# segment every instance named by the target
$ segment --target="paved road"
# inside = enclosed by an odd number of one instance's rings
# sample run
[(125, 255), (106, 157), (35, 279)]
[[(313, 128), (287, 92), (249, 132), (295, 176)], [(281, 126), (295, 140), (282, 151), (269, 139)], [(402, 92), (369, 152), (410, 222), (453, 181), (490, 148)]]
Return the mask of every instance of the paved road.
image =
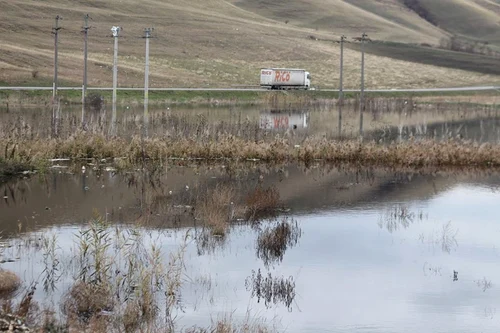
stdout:
[[(399, 89), (366, 89), (365, 92), (387, 93), (402, 92), (456, 92), (479, 91), (500, 91), (500, 86), (478, 86), (476, 87), (434, 88)], [(149, 91), (223, 91), (232, 92), (243, 91), (251, 92), (268, 91), (267, 89), (257, 88), (149, 88)], [(0, 87), (0, 90), (52, 90), (52, 87)], [(89, 87), (88, 90), (107, 91), (111, 91), (113, 88), (103, 87)], [(143, 91), (143, 88), (132, 88), (120, 87), (116, 90), (125, 91)], [(82, 87), (59, 87), (58, 90), (82, 90)], [(338, 89), (316, 89), (310, 91), (315, 91), (338, 92)], [(344, 92), (359, 92), (360, 90), (345, 89)]]

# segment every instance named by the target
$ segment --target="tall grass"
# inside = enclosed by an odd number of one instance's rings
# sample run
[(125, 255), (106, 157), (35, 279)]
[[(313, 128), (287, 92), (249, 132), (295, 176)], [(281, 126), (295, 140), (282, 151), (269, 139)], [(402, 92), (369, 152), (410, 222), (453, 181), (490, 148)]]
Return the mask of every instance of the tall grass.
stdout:
[[(75, 278), (74, 282), (64, 294), (61, 305), (66, 320), (65, 325), (81, 330), (91, 329), (100, 332), (108, 331), (127, 332), (145, 331), (153, 332), (160, 323), (165, 330), (174, 328), (174, 309), (178, 304), (180, 289), (182, 284), (183, 260), (185, 245), (181, 245), (177, 252), (172, 252), (165, 258), (158, 244), (154, 242), (146, 245), (143, 239), (144, 235), (139, 228), (123, 229), (117, 226), (113, 228), (101, 217), (97, 216), (77, 234), (77, 252), (75, 256), (76, 262), (74, 274)], [(186, 235), (185, 244), (190, 235)]]
[[(90, 158), (94, 159), (119, 158), (123, 166), (143, 165), (144, 161), (162, 163), (171, 159), (193, 159), (204, 160), (210, 163), (218, 163), (222, 160), (243, 161), (250, 159), (266, 162), (312, 162), (318, 160), (329, 162), (344, 162), (392, 167), (469, 167), (496, 168), (500, 167), (500, 146), (487, 143), (480, 144), (471, 142), (445, 141), (437, 142), (432, 140), (412, 141), (381, 145), (373, 142), (363, 143), (351, 141), (336, 141), (318, 138), (308, 138), (299, 145), (291, 144), (290, 140), (279, 137), (269, 141), (250, 141), (234, 136), (222, 136), (217, 141), (201, 142), (188, 139), (175, 140), (155, 138), (143, 140), (137, 137), (130, 141), (118, 138), (109, 139), (103, 136), (78, 133), (66, 140), (59, 139), (17, 140), (15, 152), (9, 156), (12, 161), (33, 165), (42, 165), (52, 158), (66, 158), (75, 159)], [(0, 138), (0, 148), (4, 148), (9, 144)]]

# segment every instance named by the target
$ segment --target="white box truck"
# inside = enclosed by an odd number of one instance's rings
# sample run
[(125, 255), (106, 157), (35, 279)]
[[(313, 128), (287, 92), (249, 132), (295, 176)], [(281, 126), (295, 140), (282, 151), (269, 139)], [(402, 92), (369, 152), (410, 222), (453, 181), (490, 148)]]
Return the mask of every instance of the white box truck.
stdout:
[(273, 68), (268, 68), (266, 69), (261, 69), (260, 86), (270, 89), (303, 89), (308, 90), (310, 87), (310, 73), (305, 70), (301, 69)]

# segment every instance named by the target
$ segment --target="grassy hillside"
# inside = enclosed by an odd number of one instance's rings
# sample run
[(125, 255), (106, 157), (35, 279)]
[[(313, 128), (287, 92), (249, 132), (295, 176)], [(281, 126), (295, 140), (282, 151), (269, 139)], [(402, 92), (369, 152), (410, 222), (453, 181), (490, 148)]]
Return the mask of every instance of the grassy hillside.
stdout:
[(290, 24), (319, 30), (330, 31), (348, 35), (358, 35), (363, 31), (369, 33), (373, 38), (409, 42), (426, 42), (430, 39), (435, 42), (446, 36), (445, 32), (433, 26), (395, 0), (368, 1), (364, 0), (302, 0), (281, 1), (267, 0), (233, 0), (234, 4), (249, 11), (257, 13), (265, 17), (278, 20)]
[[(458, 8), (455, 16), (446, 15), (446, 7), (437, 5), (431, 0), (420, 0), (421, 4), (430, 7), (441, 24), (435, 26), (408, 8), (400, 0), (291, 0), (283, 1), (261, 0), (186, 0), (182, 2), (171, 0), (92, 0), (50, 0), (40, 1), (10, 0), (3, 2), (0, 16), (0, 84), (50, 85), (53, 71), (53, 38), (51, 31), (56, 15), (62, 15), (59, 52), (60, 79), (66, 84), (78, 85), (82, 82), (83, 60), (82, 50), (83, 44), (81, 29), (84, 14), (89, 13), (92, 18), (89, 39), (89, 84), (93, 86), (110, 86), (112, 79), (112, 54), (113, 42), (110, 29), (113, 25), (123, 26), (123, 33), (119, 40), (119, 86), (143, 86), (144, 39), (140, 38), (145, 27), (155, 27), (154, 37), (151, 41), (151, 86), (217, 87), (239, 85), (258, 85), (258, 68), (271, 66), (308, 68), (313, 76), (313, 84), (322, 87), (338, 87), (339, 44), (333, 43), (342, 33), (352, 38), (365, 31), (374, 39), (413, 43), (428, 43), (437, 45), (441, 39), (466, 29), (459, 24), (470, 11), (476, 18), (469, 23), (472, 27), (483, 16), (481, 32), (495, 43), (498, 35), (491, 28), (498, 13), (491, 9), (499, 6), (494, 0), (442, 0)], [(395, 58), (392, 50), (372, 52), (367, 59), (367, 87), (460, 86), (496, 82), (498, 77), (484, 69), (484, 61), (471, 57), (472, 66), (435, 67), (439, 62), (428, 61), (423, 64), (413, 63), (415, 57), (405, 56), (403, 51)], [(347, 87), (358, 87), (360, 53), (354, 47), (346, 52), (345, 67), (345, 83)], [(476, 34), (466, 35), (473, 39)]]
[(438, 1), (432, 0), (420, 0), (420, 2), (434, 17), (439, 27), (451, 33), (468, 37), (472, 39), (488, 41), (497, 45), (500, 41), (500, 5), (498, 1), (490, 0), (442, 0)]
[[(389, 42), (373, 42), (365, 45), (365, 51), (369, 54), (385, 56), (389, 55), (391, 58), (415, 62), (416, 63), (433, 65), (487, 74), (500, 75), (500, 66), (498, 66), (500, 59), (493, 57), (467, 53), (463, 52), (455, 52), (447, 50), (425, 47), (417, 45)], [(349, 49), (360, 50), (361, 45), (358, 43), (348, 44)]]

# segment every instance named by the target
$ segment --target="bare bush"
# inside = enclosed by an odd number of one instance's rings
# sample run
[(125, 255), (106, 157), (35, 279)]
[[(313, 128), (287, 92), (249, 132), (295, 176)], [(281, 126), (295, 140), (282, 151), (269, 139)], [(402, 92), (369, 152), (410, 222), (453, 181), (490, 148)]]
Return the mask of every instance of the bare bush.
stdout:
[(278, 208), (282, 207), (280, 197), (278, 190), (274, 187), (272, 187), (265, 189), (260, 186), (248, 195), (246, 199), (247, 211), (246, 215), (247, 219), (255, 221), (265, 217), (269, 217), (276, 216)]

